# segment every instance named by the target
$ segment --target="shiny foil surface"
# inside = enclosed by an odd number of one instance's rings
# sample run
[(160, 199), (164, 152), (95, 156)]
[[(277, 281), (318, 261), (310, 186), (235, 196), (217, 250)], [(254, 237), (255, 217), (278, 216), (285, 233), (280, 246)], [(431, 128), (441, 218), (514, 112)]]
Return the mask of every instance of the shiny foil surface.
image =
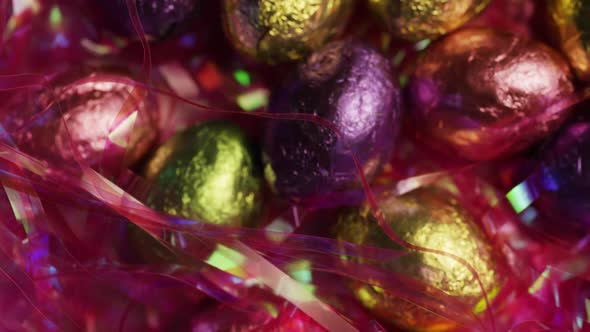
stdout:
[[(387, 192), (378, 197), (378, 205), (388, 225), (402, 240), (417, 246), (444, 251), (462, 258), (476, 271), (489, 296), (500, 283), (491, 246), (468, 212), (458, 205), (448, 194), (430, 189), (420, 189), (401, 196), (395, 196)], [(466, 304), (475, 306), (482, 298), (482, 291), (472, 273), (463, 265), (452, 258), (431, 253), (410, 250), (408, 254), (402, 256), (391, 262), (383, 262), (383, 267), (402, 273), (457, 298)], [(422, 331), (441, 331), (450, 329), (455, 326), (453, 322), (394, 295), (379, 287), (358, 282), (352, 282), (352, 286), (357, 297), (364, 305), (382, 318), (407, 329)], [(334, 229), (337, 239), (369, 246), (406, 250), (395, 243), (381, 230), (368, 205), (344, 211), (339, 217)]]
[(392, 33), (401, 38), (412, 41), (418, 41), (426, 38), (431, 39), (436, 38), (445, 34), (458, 28), (484, 10), (492, 0), (369, 0), (369, 5), (373, 12)]
[[(175, 32), (183, 26), (189, 24), (200, 6), (200, 0), (135, 0), (136, 8), (144, 30), (145, 34), (154, 39), (159, 39), (164, 38)], [(137, 34), (132, 24), (127, 4), (127, 0), (99, 0), (96, 4), (100, 10), (104, 12), (111, 29), (117, 32), (122, 33), (128, 36), (136, 36)]]
[(359, 42), (342, 41), (332, 43), (310, 56), (287, 83), (272, 92), (268, 108), (270, 113), (299, 113), (318, 116), (331, 122), (344, 135), (340, 137), (332, 129), (309, 121), (295, 120), (273, 120), (268, 123), (265, 141), (265, 176), (275, 191), (285, 198), (296, 201), (311, 195), (320, 195), (360, 185), (351, 155), (350, 147), (363, 165), (365, 175), (370, 179), (389, 158), (394, 145), (402, 111), (399, 88), (392, 75), (392, 70), (387, 59), (371, 48)]
[[(14, 125), (19, 124), (24, 128), (19, 130), (15, 138), (16, 143), (20, 149), (29, 153), (38, 158), (59, 163), (80, 161), (90, 166), (100, 165), (107, 168), (112, 165), (130, 166), (140, 159), (152, 145), (158, 133), (156, 123), (158, 106), (153, 97), (144, 90), (138, 88), (132, 93), (134, 88), (129, 77), (100, 73), (94, 73), (77, 81), (41, 94), (36, 101), (39, 113), (32, 123), (24, 123), (17, 110), (9, 121)], [(134, 110), (125, 109), (134, 105)], [(129, 111), (129, 116), (122, 115)]]
[(297, 60), (324, 45), (329, 39), (343, 30), (350, 15), (353, 5), (353, 0), (223, 0), (223, 16), (225, 32), (232, 45), (242, 53), (269, 63)]
[(545, 219), (541, 225), (546, 230), (552, 235), (577, 240), (586, 235), (590, 226), (590, 202), (588, 198), (590, 194), (590, 169), (586, 166), (590, 164), (590, 117), (583, 115), (573, 120), (558, 133), (557, 137), (539, 153), (540, 167), (527, 181), (516, 187), (511, 196), (513, 205), (520, 202), (528, 203), (521, 193), (530, 192), (529, 196), (536, 199), (533, 206), (536, 213)]
[(556, 40), (580, 79), (586, 81), (590, 80), (590, 2), (583, 0), (547, 0), (548, 12), (550, 16), (550, 21), (553, 33)]
[(192, 127), (174, 136), (158, 149), (146, 168), (146, 176), (162, 189), (161, 195), (154, 195), (148, 198), (148, 204), (157, 210), (176, 216), (215, 224), (237, 226), (251, 225), (261, 208), (262, 174), (256, 151), (239, 127), (228, 122), (214, 121)]
[(475, 160), (487, 160), (503, 157), (523, 149), (554, 131), (568, 114), (568, 107), (574, 100), (572, 78), (566, 61), (555, 51), (540, 43), (523, 39), (509, 34), (486, 29), (467, 29), (452, 34), (429, 48), (419, 62), (410, 83), (409, 90), (415, 124), (433, 144), (455, 152), (465, 158)]

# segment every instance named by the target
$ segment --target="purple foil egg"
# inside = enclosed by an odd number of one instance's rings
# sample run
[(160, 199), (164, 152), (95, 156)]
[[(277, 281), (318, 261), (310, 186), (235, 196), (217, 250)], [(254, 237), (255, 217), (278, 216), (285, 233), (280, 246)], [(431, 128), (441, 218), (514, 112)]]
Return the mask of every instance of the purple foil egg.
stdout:
[[(546, 146), (541, 153), (540, 157), (541, 161), (537, 171), (512, 191), (530, 193), (524, 196), (534, 199), (534, 209), (543, 217), (545, 229), (555, 228), (560, 234), (585, 235), (590, 228), (590, 170), (590, 116), (582, 116), (574, 119), (565, 126), (556, 136), (555, 140)], [(556, 234), (551, 230), (551, 234)]]
[(340, 132), (341, 136), (328, 127), (305, 120), (274, 120), (269, 123), (265, 139), (265, 175), (274, 190), (281, 196), (291, 201), (298, 201), (309, 196), (319, 196), (332, 192), (359, 187), (360, 183), (351, 152), (357, 156), (362, 165), (365, 176), (370, 180), (391, 155), (397, 135), (402, 110), (400, 89), (393, 75), (389, 61), (376, 50), (360, 42), (338, 41), (327, 45), (310, 56), (306, 62), (301, 64), (291, 79), (272, 93), (268, 109), (270, 113), (299, 113), (318, 116), (332, 123)]
[[(190, 18), (197, 12), (200, 1), (196, 0), (135, 0), (137, 11), (145, 33), (152, 38), (159, 39), (164, 38), (177, 31), (176, 30), (189, 23)], [(133, 26), (130, 16), (127, 4), (127, 0), (101, 0), (98, 5), (101, 11), (105, 16), (109, 26), (113, 30), (128, 36), (135, 36), (136, 32)]]

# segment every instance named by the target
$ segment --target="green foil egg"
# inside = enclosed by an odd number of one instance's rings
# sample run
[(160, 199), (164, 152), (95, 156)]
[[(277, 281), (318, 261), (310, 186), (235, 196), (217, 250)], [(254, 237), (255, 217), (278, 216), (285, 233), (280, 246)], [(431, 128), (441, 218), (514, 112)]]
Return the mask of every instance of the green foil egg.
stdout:
[(261, 208), (262, 173), (257, 151), (239, 127), (228, 122), (214, 121), (192, 127), (174, 136), (159, 148), (147, 165), (145, 174), (159, 189), (148, 197), (148, 205), (157, 210), (183, 218), (191, 219), (219, 225), (238, 226), (251, 226)]

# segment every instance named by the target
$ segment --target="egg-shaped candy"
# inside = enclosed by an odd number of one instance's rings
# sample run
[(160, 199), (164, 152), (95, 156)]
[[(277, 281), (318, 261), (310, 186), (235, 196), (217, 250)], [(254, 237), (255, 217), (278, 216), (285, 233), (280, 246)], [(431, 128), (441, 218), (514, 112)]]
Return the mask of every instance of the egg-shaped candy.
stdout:
[(483, 11), (492, 0), (369, 0), (369, 5), (374, 13), (388, 29), (393, 34), (405, 40), (416, 41), (436, 38), (445, 34), (458, 28)]
[[(472, 216), (447, 194), (431, 188), (417, 190), (401, 196), (396, 196), (387, 192), (378, 197), (378, 205), (388, 226), (402, 240), (419, 247), (438, 250), (460, 257), (475, 270), (490, 300), (501, 285), (496, 261), (490, 243), (475, 223)], [(368, 205), (343, 211), (333, 229), (337, 239), (362, 245), (408, 251), (405, 255), (381, 263), (382, 267), (414, 279), (426, 285), (427, 289), (437, 289), (474, 308), (474, 312), (482, 312), (475, 307), (483, 298), (483, 291), (475, 277), (467, 267), (454, 258), (434, 253), (404, 248), (392, 241), (380, 227)], [(382, 319), (407, 329), (418, 331), (443, 331), (452, 329), (457, 324), (452, 320), (441, 316), (419, 305), (396, 296), (376, 284), (371, 285), (356, 281), (351, 281), (351, 286), (355, 295), (362, 304)]]
[(254, 58), (270, 63), (296, 60), (321, 47), (332, 37), (343, 30), (353, 7), (353, 0), (223, 0), (223, 18), (226, 35), (233, 46), (241, 52)]
[(155, 99), (147, 90), (134, 86), (133, 81), (126, 76), (101, 73), (93, 73), (68, 84), (64, 84), (35, 95), (35, 102), (25, 102), (26, 108), (13, 110), (1, 121), (15, 134), (13, 140), (20, 150), (37, 158), (59, 164), (80, 162), (89, 166), (109, 169), (132, 165), (144, 155), (154, 142), (158, 132), (157, 127), (158, 105)]
[(590, 26), (587, 21), (590, 15), (590, 2), (583, 0), (547, 0), (546, 3), (549, 16), (549, 21), (554, 37), (562, 51), (566, 56), (579, 78), (585, 81), (590, 80)]
[(538, 227), (542, 232), (546, 232), (555, 238), (560, 238), (564, 242), (573, 244), (587, 235), (590, 228), (590, 203), (588, 199), (590, 192), (590, 169), (586, 166), (590, 164), (590, 118), (582, 113), (567, 123), (537, 154), (538, 164), (535, 170), (523, 181), (512, 189), (507, 196), (515, 209), (519, 213), (524, 213), (528, 208), (528, 215), (537, 218), (528, 221), (527, 225), (534, 228)]
[(567, 108), (575, 100), (571, 74), (567, 62), (554, 50), (538, 42), (521, 38), (507, 33), (486, 29), (465, 29), (452, 34), (430, 47), (419, 61), (409, 85), (409, 92), (415, 126), (431, 144), (471, 160), (487, 160), (504, 157), (528, 147), (556, 129), (569, 113)]
[(148, 204), (157, 210), (176, 216), (219, 225), (242, 226), (251, 225), (261, 208), (262, 173), (256, 149), (237, 125), (223, 121), (213, 121), (197, 125), (175, 135), (160, 147), (146, 166), (146, 177), (154, 182), (161, 192), (148, 197)]
[[(198, 10), (201, 5), (200, 0), (135, 0), (135, 5), (139, 19), (145, 34), (152, 39), (161, 39), (166, 37), (175, 32), (183, 26), (189, 24), (191, 19), (195, 16)], [(109, 29), (127, 36), (136, 36), (137, 32), (134, 27), (131, 18), (127, 0), (101, 0), (96, 4), (105, 18)]]
[(369, 181), (390, 157), (396, 138), (402, 109), (399, 87), (393, 75), (389, 61), (374, 49), (359, 42), (339, 41), (330, 44), (310, 56), (306, 62), (301, 64), (292, 78), (272, 92), (268, 108), (269, 113), (278, 114), (297, 113), (320, 117), (330, 122), (337, 130), (311, 121), (297, 120), (273, 120), (268, 123), (264, 146), (265, 174), (272, 188), (282, 197), (294, 201), (307, 197), (357, 187), (360, 183), (351, 152), (355, 154), (361, 164), (362, 170)]

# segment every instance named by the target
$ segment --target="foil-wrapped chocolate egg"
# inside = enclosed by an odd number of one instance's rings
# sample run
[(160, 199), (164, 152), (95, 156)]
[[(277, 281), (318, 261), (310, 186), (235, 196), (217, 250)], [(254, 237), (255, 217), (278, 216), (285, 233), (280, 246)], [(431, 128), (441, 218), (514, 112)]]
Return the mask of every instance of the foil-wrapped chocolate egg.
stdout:
[(550, 18), (551, 29), (558, 44), (574, 69), (578, 77), (585, 81), (590, 80), (590, 26), (588, 23), (588, 18), (590, 14), (590, 2), (583, 0), (547, 0), (548, 11)]
[[(164, 38), (175, 32), (184, 25), (187, 25), (196, 13), (200, 4), (200, 0), (135, 0), (135, 5), (145, 34), (152, 38), (157, 39)], [(121, 33), (127, 36), (136, 36), (137, 33), (132, 23), (128, 6), (127, 5), (127, 0), (102, 0), (97, 2), (98, 7), (104, 15), (109, 28), (116, 32)]]
[(536, 170), (527, 179), (509, 192), (508, 197), (513, 206), (520, 212), (532, 204), (533, 212), (528, 214), (543, 217), (528, 224), (532, 227), (542, 227), (543, 231), (548, 233), (555, 237), (572, 240), (571, 244), (587, 235), (590, 228), (590, 203), (588, 199), (590, 192), (590, 169), (586, 166), (590, 164), (590, 117), (583, 114), (574, 118), (556, 134), (554, 139), (545, 146), (538, 156), (539, 164)]
[(252, 224), (261, 208), (262, 173), (256, 150), (239, 127), (228, 122), (214, 121), (192, 127), (174, 136), (158, 149), (146, 168), (146, 177), (154, 182), (162, 190), (161, 194), (148, 197), (148, 204), (157, 210), (180, 217), (221, 225), (243, 226)]
[(468, 21), (476, 16), (484, 10), (492, 0), (369, 0), (369, 5), (373, 12), (392, 33), (401, 38), (412, 41), (418, 41), (424, 39), (432, 39), (443, 35), (458, 28)]
[(17, 110), (2, 122), (16, 132), (14, 139), (19, 149), (37, 158), (59, 164), (64, 162), (69, 163), (78, 161), (90, 166), (99, 166), (107, 169), (111, 167), (130, 166), (142, 157), (154, 142), (157, 135), (157, 101), (145, 90), (134, 86), (130, 78), (125, 76), (100, 73), (92, 73), (84, 78), (39, 94), (34, 109)]
[[(387, 192), (378, 197), (378, 205), (387, 224), (402, 240), (419, 247), (439, 250), (461, 257), (475, 270), (489, 297), (493, 295), (500, 285), (496, 262), (491, 246), (482, 232), (475, 223), (471, 215), (446, 194), (431, 188), (417, 190), (401, 196), (395, 196)], [(401, 250), (408, 252), (392, 261), (383, 262), (382, 267), (412, 278), (425, 284), (427, 289), (437, 289), (455, 298), (468, 306), (472, 306), (476, 313), (483, 309), (476, 309), (476, 304), (483, 299), (483, 292), (474, 276), (467, 267), (451, 257), (421, 251), (406, 249), (393, 242), (382, 230), (368, 205), (354, 208), (342, 212), (333, 228), (337, 239), (362, 245)], [(410, 330), (425, 331), (444, 331), (454, 327), (455, 323), (451, 320), (388, 292), (377, 284), (370, 285), (356, 281), (350, 281), (355, 295), (363, 305), (383, 319)]]
[(241, 52), (250, 56), (269, 63), (298, 60), (310, 52), (323, 46), (329, 39), (343, 30), (353, 7), (353, 0), (223, 0), (223, 16), (225, 33), (232, 44)]
[(400, 90), (392, 74), (389, 61), (372, 48), (358, 42), (339, 41), (329, 44), (309, 57), (307, 61), (299, 66), (294, 77), (272, 92), (268, 108), (268, 112), (276, 114), (297, 113), (317, 116), (331, 122), (341, 135), (326, 126), (303, 120), (274, 120), (269, 122), (265, 139), (265, 174), (273, 189), (283, 197), (295, 201), (310, 196), (323, 194), (359, 186), (356, 168), (350, 152), (355, 153), (363, 168), (365, 175), (370, 179), (389, 158), (393, 149), (401, 114)]
[(566, 61), (556, 52), (543, 44), (489, 29), (467, 29), (452, 34), (429, 48), (419, 62), (409, 85), (409, 91), (416, 126), (430, 141), (444, 149), (451, 150), (465, 158), (473, 160), (486, 160), (503, 157), (523, 149), (555, 130), (569, 113), (568, 108), (575, 98), (571, 75)]

